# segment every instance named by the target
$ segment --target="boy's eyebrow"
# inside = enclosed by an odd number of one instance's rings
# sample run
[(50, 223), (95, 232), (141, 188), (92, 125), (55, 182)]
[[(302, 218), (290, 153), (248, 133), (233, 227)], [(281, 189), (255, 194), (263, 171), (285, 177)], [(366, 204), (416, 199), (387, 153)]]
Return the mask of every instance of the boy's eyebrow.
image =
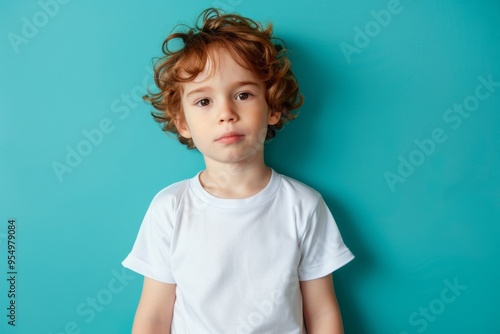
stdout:
[(234, 87), (239, 87), (249, 85), (251, 85), (259, 87), (261, 86), (256, 82), (252, 81), (242, 81), (240, 82), (236, 82), (234, 85)]
[(210, 89), (210, 87), (208, 86), (204, 86), (193, 90), (186, 94), (186, 97), (189, 97), (189, 95), (201, 92), (204, 92)]
[[(231, 86), (236, 87), (238, 87), (250, 85), (253, 86), (260, 87), (260, 86), (257, 82), (251, 81), (242, 81), (240, 82), (236, 82)], [(211, 89), (210, 86), (204, 86), (199, 88), (198, 88), (191, 91), (186, 94), (186, 97), (189, 97), (189, 95), (197, 93), (202, 93)]]

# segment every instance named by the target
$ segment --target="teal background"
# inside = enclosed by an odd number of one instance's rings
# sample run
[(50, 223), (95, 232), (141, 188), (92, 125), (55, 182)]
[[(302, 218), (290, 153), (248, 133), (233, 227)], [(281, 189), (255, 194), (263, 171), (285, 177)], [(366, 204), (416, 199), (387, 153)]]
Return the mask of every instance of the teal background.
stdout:
[[(160, 131), (149, 115), (151, 107), (133, 98), (142, 94), (144, 83), (151, 82), (151, 58), (160, 55), (160, 44), (176, 23), (192, 23), (202, 9), (214, 5), (275, 25), (275, 33), (287, 42), (306, 101), (297, 120), (287, 126), (267, 147), (267, 162), (278, 171), (311, 185), (322, 193), (335, 216), (345, 241), (357, 259), (333, 275), (347, 333), (500, 333), (499, 315), (500, 159), (500, 86), (496, 86), (468, 117), (442, 118), (454, 104), (473, 103), (480, 76), (500, 83), (500, 2), (402, 0), (388, 23), (375, 23), (373, 13), (394, 5), (395, 1), (267, 1), (231, 0), (187, 2), (173, 1), (68, 1), (43, 19), (43, 1), (1, 1), (0, 11), (0, 333), (129, 333), (143, 280), (129, 271), (122, 271), (120, 263), (131, 248), (147, 206), (155, 193), (170, 183), (190, 177), (203, 168), (200, 154), (186, 149)], [(17, 219), (17, 326), (7, 326), (7, 219)], [(79, 146), (89, 154), (58, 178), (53, 163), (64, 164), (68, 151)], [(385, 173), (398, 174), (399, 156), (420, 163), (391, 187)], [(41, 27), (15, 49), (9, 38), (16, 34), (22, 37), (23, 19), (33, 22), (34, 16)], [(415, 142), (429, 139), (434, 130), (440, 128), (446, 140), (423, 156)], [(355, 45), (356, 30), (372, 29), (356, 52), (346, 57), (340, 46)], [(108, 132), (94, 138), (95, 144), (84, 146), (85, 134), (100, 126)], [(459, 290), (449, 290), (449, 284), (459, 284)]]

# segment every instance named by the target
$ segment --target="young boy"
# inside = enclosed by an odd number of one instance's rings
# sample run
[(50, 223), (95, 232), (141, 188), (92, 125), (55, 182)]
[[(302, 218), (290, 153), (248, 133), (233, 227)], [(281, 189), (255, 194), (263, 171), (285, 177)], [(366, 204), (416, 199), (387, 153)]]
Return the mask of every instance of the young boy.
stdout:
[[(334, 220), (323, 199), (316, 191), (297, 181), (279, 174), (265, 165), (263, 152), (265, 140), (274, 137), (276, 131), (295, 116), (292, 112), (303, 103), (288, 59), (280, 46), (273, 44), (272, 27), (263, 28), (252, 20), (233, 14), (224, 14), (214, 8), (202, 12), (196, 27), (186, 32), (173, 33), (165, 41), (163, 47), (165, 55), (155, 65), (155, 81), (160, 91), (145, 98), (160, 112), (154, 114), (156, 120), (164, 124), (164, 130), (175, 133), (182, 143), (203, 153), (206, 168), (193, 178), (170, 185), (155, 196), (145, 216), (132, 251), (124, 261), (124, 266), (144, 275), (144, 286), (134, 322), (133, 334), (165, 333), (222, 334), (257, 333), (290, 334), (295, 333), (324, 334), (343, 333), (342, 322), (333, 286), (331, 273), (353, 259), (353, 255), (344, 244)], [(183, 45), (171, 51), (170, 43), (178, 38)]]

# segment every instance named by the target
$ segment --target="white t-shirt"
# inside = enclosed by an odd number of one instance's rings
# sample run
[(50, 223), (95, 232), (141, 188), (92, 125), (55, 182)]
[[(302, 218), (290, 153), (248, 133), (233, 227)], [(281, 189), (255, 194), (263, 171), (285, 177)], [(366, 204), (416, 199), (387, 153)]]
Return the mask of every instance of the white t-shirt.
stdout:
[(191, 179), (176, 183), (160, 191), (154, 198), (144, 218), (132, 251), (123, 262), (124, 266), (140, 274), (158, 281), (177, 285), (171, 330), (171, 334), (237, 334), (260, 333), (301, 334), (306, 333), (303, 321), (302, 299), (299, 282), (319, 278), (329, 274), (352, 260), (354, 256), (344, 244), (336, 224), (320, 194), (302, 183), (273, 171), (269, 184), (257, 194), (243, 199), (225, 199), (216, 197), (208, 193), (199, 182), (199, 174)]

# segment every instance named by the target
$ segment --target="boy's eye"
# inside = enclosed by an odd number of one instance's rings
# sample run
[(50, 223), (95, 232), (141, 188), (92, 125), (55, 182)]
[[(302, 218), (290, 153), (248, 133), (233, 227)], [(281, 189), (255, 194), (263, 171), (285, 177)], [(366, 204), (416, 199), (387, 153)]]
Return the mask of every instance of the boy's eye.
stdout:
[(240, 100), (245, 100), (249, 98), (250, 96), (250, 94), (245, 92), (244, 93), (240, 93), (237, 95), (237, 99)]
[(204, 107), (202, 106), (208, 106), (210, 103), (209, 99), (203, 99), (199, 100), (197, 103), (196, 101), (196, 105)]

